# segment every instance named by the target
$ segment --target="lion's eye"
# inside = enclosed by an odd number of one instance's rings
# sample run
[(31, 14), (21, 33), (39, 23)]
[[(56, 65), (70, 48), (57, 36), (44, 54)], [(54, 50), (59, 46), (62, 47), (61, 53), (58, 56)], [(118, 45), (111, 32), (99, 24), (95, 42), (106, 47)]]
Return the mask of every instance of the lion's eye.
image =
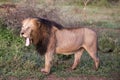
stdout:
[(22, 27), (22, 29), (27, 30), (31, 27)]
[(27, 27), (26, 30), (30, 29), (30, 27)]

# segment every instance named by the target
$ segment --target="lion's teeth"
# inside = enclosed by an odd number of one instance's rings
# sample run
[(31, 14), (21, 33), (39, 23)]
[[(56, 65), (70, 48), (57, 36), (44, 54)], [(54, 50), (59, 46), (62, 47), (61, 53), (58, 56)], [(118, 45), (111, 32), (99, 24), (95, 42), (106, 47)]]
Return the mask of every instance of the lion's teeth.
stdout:
[(26, 38), (26, 44), (24, 45), (29, 46), (30, 44), (30, 39), (28, 38)]

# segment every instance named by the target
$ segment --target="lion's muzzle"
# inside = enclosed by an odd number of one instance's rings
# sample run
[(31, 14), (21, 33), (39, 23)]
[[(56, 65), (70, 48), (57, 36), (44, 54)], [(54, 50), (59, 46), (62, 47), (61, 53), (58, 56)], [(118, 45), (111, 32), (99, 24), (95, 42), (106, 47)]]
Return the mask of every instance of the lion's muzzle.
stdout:
[(20, 37), (24, 37), (26, 39), (25, 42), (25, 46), (29, 46), (30, 44), (30, 38), (24, 34), (25, 33), (21, 31), (20, 33)]

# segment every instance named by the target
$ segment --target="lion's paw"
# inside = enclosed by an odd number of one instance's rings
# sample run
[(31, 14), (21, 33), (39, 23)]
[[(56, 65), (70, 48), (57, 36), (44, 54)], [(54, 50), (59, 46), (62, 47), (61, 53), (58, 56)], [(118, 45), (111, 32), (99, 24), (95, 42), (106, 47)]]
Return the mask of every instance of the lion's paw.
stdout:
[(48, 73), (49, 75), (49, 71), (45, 70), (45, 68), (43, 68), (42, 67), (41, 72), (47, 75)]

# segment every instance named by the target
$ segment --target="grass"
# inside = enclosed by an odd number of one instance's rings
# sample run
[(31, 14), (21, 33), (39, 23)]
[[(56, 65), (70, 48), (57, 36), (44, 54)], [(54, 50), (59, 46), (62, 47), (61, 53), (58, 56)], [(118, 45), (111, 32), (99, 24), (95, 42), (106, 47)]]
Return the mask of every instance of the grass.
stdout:
[[(99, 54), (100, 58), (102, 62), (101, 61), (101, 65), (98, 71), (93, 70), (93, 61), (90, 56), (86, 53), (84, 53), (81, 59), (81, 61), (77, 69), (68, 73), (68, 70), (66, 70), (66, 66), (68, 68), (70, 65), (73, 59), (71, 59), (68, 61), (67, 61), (63, 64), (62, 65), (63, 68), (61, 70), (61, 66), (56, 67), (59, 68), (55, 73), (59, 76), (63, 77), (64, 75), (64, 77), (68, 76), (66, 77), (71, 76), (86, 75), (90, 75), (101, 76), (105, 76), (110, 77), (111, 73), (114, 72), (118, 72), (120, 71), (119, 67), (118, 69), (120, 63), (119, 61), (120, 57), (117, 57), (120, 55), (116, 54), (117, 55), (109, 54)], [(113, 69), (114, 67), (114, 71)], [(66, 65), (67, 64), (69, 65)]]
[[(40, 70), (44, 65), (44, 57), (39, 56), (35, 50), (33, 46), (29, 47), (25, 47), (24, 44), (24, 40), (22, 39), (17, 35), (16, 35), (10, 30), (5, 27), (2, 26), (6, 26), (5, 25), (1, 25), (2, 27), (0, 27), (0, 64), (0, 78), (3, 79), (8, 79), (11, 75), (11, 77), (15, 77), (19, 79), (24, 79), (28, 77), (31, 78), (38, 79), (42, 79), (46, 77), (46, 76), (41, 73)], [(81, 59), (81, 61), (77, 69), (73, 71), (70, 71), (69, 68), (71, 67), (73, 60), (73, 56), (69, 59), (64, 61), (64, 60), (60, 59), (63, 58), (56, 55), (55, 54), (54, 64), (52, 68), (51, 72), (58, 77), (63, 77), (65, 78), (71, 76), (76, 77), (74, 76), (87, 75), (91, 75), (104, 77), (108, 77), (114, 79), (115, 79), (116, 75), (114, 76), (110, 76), (114, 74), (111, 73), (114, 73), (119, 74), (120, 72), (119, 66), (120, 64), (120, 53), (113, 51), (115, 52), (109, 53), (103, 53), (99, 52), (99, 54), (101, 61), (101, 65), (98, 71), (93, 70), (93, 61), (89, 55), (88, 56), (87, 52), (84, 53)], [(101, 43), (100, 46), (104, 46), (106, 42), (104, 42), (106, 38), (106, 36), (101, 36), (100, 41), (101, 39)], [(116, 34), (113, 32), (115, 34), (107, 35), (107, 37), (109, 37), (114, 38)], [(119, 48), (119, 44), (118, 46), (116, 44), (116, 48), (117, 47)], [(120, 43), (118, 39), (118, 41), (117, 43)], [(119, 38), (115, 38), (117, 39)], [(113, 45), (112, 43), (111, 45)], [(109, 44), (108, 46), (110, 46)]]

